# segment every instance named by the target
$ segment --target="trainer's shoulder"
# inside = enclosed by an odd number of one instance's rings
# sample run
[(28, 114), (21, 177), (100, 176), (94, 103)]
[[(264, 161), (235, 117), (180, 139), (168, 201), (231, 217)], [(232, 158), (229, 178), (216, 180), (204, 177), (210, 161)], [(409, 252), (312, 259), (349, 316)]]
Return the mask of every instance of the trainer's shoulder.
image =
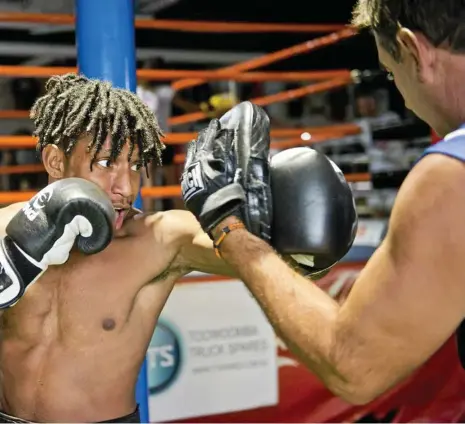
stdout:
[(449, 133), (444, 137), (443, 141), (465, 141), (465, 128), (461, 127), (461, 128), (455, 130)]
[(462, 198), (465, 193), (465, 163), (457, 158), (439, 153), (426, 156), (413, 167), (406, 179), (404, 184), (406, 188), (420, 190), (424, 194), (429, 193), (442, 196), (454, 190), (458, 190)]
[(440, 228), (444, 222), (457, 222), (458, 217), (461, 222), (465, 213), (465, 163), (445, 155), (433, 154), (424, 158), (414, 166), (400, 188), (391, 216), (390, 226), (400, 226), (404, 234), (417, 229), (430, 230), (434, 227)]

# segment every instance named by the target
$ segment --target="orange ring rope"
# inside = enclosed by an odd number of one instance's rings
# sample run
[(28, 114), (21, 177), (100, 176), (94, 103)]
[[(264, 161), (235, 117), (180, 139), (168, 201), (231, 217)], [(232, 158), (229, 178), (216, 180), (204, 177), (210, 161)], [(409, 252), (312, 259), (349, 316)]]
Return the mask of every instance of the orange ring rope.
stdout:
[(241, 82), (289, 81), (288, 82), (310, 81), (323, 80), (331, 78), (345, 78), (350, 77), (352, 71), (346, 70), (334, 70), (312, 71), (270, 72), (272, 71), (253, 72), (239, 73), (236, 71), (231, 71), (220, 73), (216, 70), (161, 70), (141, 69), (137, 71), (137, 76), (142, 80), (169, 80), (181, 78), (204, 78), (210, 80), (231, 80)]
[(0, 175), (15, 174), (24, 174), (37, 173), (44, 172), (45, 170), (43, 165), (41, 164), (26, 164), (24, 165), (16, 165), (0, 166)]
[[(172, 80), (184, 77), (197, 78), (205, 78), (209, 80), (233, 80), (243, 82), (284, 81), (307, 81), (324, 80), (330, 78), (347, 78), (351, 75), (351, 71), (347, 70), (304, 71), (302, 72), (260, 72), (240, 73), (233, 71), (229, 71), (226, 73), (219, 73), (215, 70), (211, 71), (207, 70), (173, 70), (137, 69), (137, 77), (142, 80)], [(62, 75), (68, 73), (73, 73), (78, 71), (76, 67), (56, 67), (34, 66), (8, 65), (0, 65), (0, 76), (17, 77), (49, 77), (55, 75)]]
[(290, 24), (268, 23), (240, 22), (223, 22), (201, 21), (171, 20), (141, 20), (136, 20), (136, 28), (141, 29), (149, 29), (170, 30), (182, 32), (221, 33), (221, 34), (228, 33), (321, 33), (337, 31), (347, 26), (346, 25), (336, 24)]
[[(168, 30), (184, 32), (219, 33), (284, 33), (320, 33), (337, 31), (347, 26), (339, 24), (305, 24), (273, 23), (231, 22), (199, 21), (147, 19), (135, 19), (135, 27), (139, 29), (156, 30)], [(0, 22), (13, 22), (58, 25), (75, 25), (75, 19), (74, 15), (12, 12), (0, 12)]]
[[(323, 142), (329, 140), (339, 138), (344, 138), (348, 134), (340, 132), (329, 133), (313, 134), (310, 140), (303, 140), (299, 137), (275, 141), (271, 143), (271, 149), (280, 150)], [(11, 174), (22, 174), (43, 172), (44, 168), (42, 164), (27, 164), (25, 165), (14, 165), (0, 166), (0, 175)], [(185, 158), (185, 154), (179, 153), (174, 156), (174, 164), (180, 165), (184, 163)]]
[[(144, 198), (156, 198), (179, 197), (181, 194), (181, 186), (164, 186), (162, 187), (141, 187), (141, 196)], [(8, 204), (27, 201), (31, 199), (37, 192), (35, 191), (0, 191), (0, 204)], [(358, 173), (356, 174), (349, 174), (345, 175), (347, 182), (355, 182), (370, 181), (371, 176), (367, 173)]]
[(0, 110), (0, 119), (18, 119), (29, 118), (30, 112), (27, 110)]
[[(330, 44), (334, 43), (344, 38), (352, 37), (357, 32), (351, 28), (347, 28), (339, 33), (333, 33), (328, 36), (319, 38), (267, 55), (215, 71), (193, 71), (198, 73), (202, 72), (205, 76), (207, 72), (211, 75), (218, 75), (222, 72), (228, 75), (232, 71), (236, 72), (248, 70), (297, 54)], [(341, 86), (341, 80), (346, 84), (351, 80), (350, 72), (346, 71), (345, 77), (338, 78), (322, 83), (321, 88), (316, 84), (298, 89), (251, 100), (260, 105), (266, 105), (273, 102), (290, 100), (295, 98)], [(0, 75), (7, 76), (36, 76), (47, 77), (52, 75), (76, 72), (76, 67), (46, 67), (24, 66), (0, 66)], [(209, 116), (201, 111), (196, 113), (186, 114), (170, 118), (169, 124), (174, 125), (192, 122), (203, 119)], [(173, 83), (173, 88), (179, 83), (184, 82), (183, 88), (203, 83), (203, 79), (185, 79)], [(141, 69), (137, 71), (138, 76), (148, 78), (167, 71), (147, 70)], [(286, 73), (274, 73), (278, 74), (284, 75)], [(260, 73), (262, 78), (264, 73)]]
[(251, 101), (257, 105), (262, 106), (273, 104), (271, 103), (285, 102), (308, 95), (331, 90), (345, 86), (352, 82), (352, 80), (349, 76), (348, 78), (339, 78), (326, 81), (297, 88), (262, 97), (256, 98)]
[[(319, 135), (324, 134), (337, 133), (343, 136), (358, 135), (361, 131), (360, 125), (352, 124), (336, 124), (329, 126), (301, 127), (302, 128), (279, 128), (271, 129), (270, 136), (274, 139), (276, 139), (299, 136), (306, 132), (312, 135)], [(198, 136), (198, 132), (177, 132), (173, 133), (166, 133), (163, 142), (166, 144), (184, 144), (194, 139)], [(1, 135), (0, 137), (0, 150), (4, 140)], [(16, 137), (14, 136), (5, 136), (5, 143), (7, 138)]]
[[(326, 141), (331, 139), (342, 138), (360, 133), (360, 128), (355, 126), (352, 132), (347, 130), (351, 129), (348, 125), (335, 126), (335, 128), (341, 127), (340, 131), (327, 127), (320, 127), (323, 129), (331, 129), (331, 131), (324, 132), (312, 131), (311, 127), (306, 129), (312, 132), (310, 140), (304, 140), (300, 137), (295, 136), (307, 132), (305, 128), (299, 129), (287, 129), (275, 130), (276, 133), (280, 133), (284, 136), (294, 136), (294, 138), (271, 142), (271, 149), (280, 150), (306, 145), (310, 145)], [(44, 172), (45, 170), (42, 164), (28, 164), (26, 165), (0, 166), (0, 175), (5, 174), (20, 174)], [(10, 148), (15, 144), (9, 138), (17, 139), (29, 138), (28, 142), (32, 148), (35, 144), (35, 139), (31, 137), (15, 136), (0, 136), (0, 150), (4, 144)], [(176, 154), (174, 157), (174, 163), (180, 165), (184, 163), (185, 158), (185, 154)], [(195, 139), (196, 133), (185, 133), (192, 136)], [(25, 139), (22, 143), (24, 144)]]
[(361, 127), (357, 125), (353, 124), (334, 124), (336, 125), (324, 126), (305, 127), (299, 128), (295, 128), (285, 129), (287, 128), (273, 129), (271, 131), (271, 137), (277, 138), (282, 137), (291, 137), (301, 133), (306, 132), (313, 134), (331, 133), (332, 131), (343, 133), (346, 135), (355, 135), (361, 133)]
[[(310, 94), (328, 90), (346, 85), (352, 80), (348, 70), (309, 72), (244, 72), (271, 64), (271, 63), (326, 46), (357, 34), (356, 30), (346, 26), (239, 23), (145, 20), (136, 20), (136, 28), (205, 32), (314, 32), (337, 31), (327, 36), (318, 38), (238, 64), (213, 71), (155, 70), (138, 70), (137, 75), (140, 79), (151, 80), (184, 78), (171, 84), (177, 90), (202, 84), (206, 79), (215, 80), (226, 79), (240, 81), (268, 81), (272, 80), (295, 81), (330, 79), (326, 81), (268, 96), (252, 99), (251, 101), (262, 106), (281, 101), (287, 101)], [(313, 143), (360, 132), (360, 128), (353, 126), (346, 126), (345, 131), (338, 131), (334, 128), (326, 127), (326, 133), (321, 129), (287, 129), (275, 130), (275, 136), (291, 137), (308, 131), (312, 136), (310, 141), (305, 141), (300, 138), (293, 138), (279, 142), (272, 142), (272, 148), (280, 149)], [(76, 67), (0, 66), (0, 75), (6, 76), (41, 77), (49, 77), (53, 75), (76, 72)], [(49, 24), (74, 24), (74, 15), (53, 15), (1, 12), (0, 21), (8, 21)], [(181, 186), (165, 186), (161, 187), (141, 187), (141, 197), (179, 197), (181, 193)], [(35, 146), (36, 142), (34, 138), (29, 136), (2, 136), (0, 140), (0, 148), (30, 148)], [(44, 172), (42, 164), (32, 164), (0, 167), (0, 175)], [(0, 203), (5, 204), (29, 200), (36, 192), (30, 191), (0, 192)], [(209, 117), (205, 114), (187, 114), (172, 118), (171, 124), (190, 122)], [(167, 139), (167, 144), (184, 143), (194, 138), (191, 133), (179, 133)], [(21, 118), (29, 116), (27, 111), (1, 111), (0, 117)], [(348, 182), (365, 181), (370, 180), (370, 174), (346, 174)]]
[(31, 199), (36, 193), (35, 191), (0, 191), (0, 204), (4, 204), (2, 205), (8, 204), (27, 201)]
[[(312, 134), (310, 140), (304, 140), (300, 137), (293, 138), (276, 141), (271, 142), (270, 148), (274, 150), (282, 150), (297, 147), (303, 146), (310, 145), (340, 138), (340, 139), (348, 136), (349, 135), (353, 135), (343, 132), (338, 132), (336, 131), (331, 133)], [(184, 164), (185, 159), (186, 155), (183, 153), (179, 153), (174, 155), (173, 163), (177, 165), (181, 165)], [(360, 131), (357, 133), (352, 133), (357, 135)]]
[[(297, 81), (326, 79), (329, 77), (336, 79), (347, 79), (351, 78), (351, 72), (347, 70), (332, 70), (328, 71), (296, 72), (271, 73), (271, 72), (235, 74), (233, 79), (245, 81), (248, 80), (257, 80), (261, 78), (264, 80), (280, 80)], [(23, 76), (31, 76), (36, 75), (35, 69), (40, 69), (41, 76), (48, 76), (62, 74), (76, 71), (76, 68), (53, 67), (41, 67), (9, 66), (4, 66), (0, 65), (0, 75), (7, 76), (16, 76), (22, 73)], [(29, 118), (29, 111), (25, 110), (0, 110), (0, 119), (24, 119)], [(179, 72), (177, 71), (140, 70), (141, 74), (150, 79), (150, 76), (147, 77), (147, 73), (149, 72), (154, 74), (153, 78), (158, 78), (159, 73), (168, 72)], [(206, 75), (207, 71), (178, 71), (181, 72), (201, 72)], [(221, 79), (225, 77), (224, 75), (219, 76), (215, 74), (213, 79), (217, 78)], [(208, 71), (208, 74), (214, 73), (217, 71)], [(176, 116), (169, 119), (181, 119)]]
[(74, 67), (56, 67), (34, 66), (8, 65), (0, 65), (0, 76), (11, 77), (30, 77), (45, 78), (56, 75), (62, 75), (68, 73), (74, 73), (77, 69)]
[(30, 136), (0, 136), (0, 150), (11, 149), (19, 149), (23, 148), (25, 149), (32, 148), (36, 148), (37, 141), (34, 137)]
[[(285, 91), (267, 96), (250, 99), (251, 102), (260, 106), (265, 106), (273, 103), (280, 102), (290, 101), (297, 98), (320, 92), (327, 91), (348, 85), (353, 80), (350, 78), (339, 78), (310, 85), (299, 88)], [(194, 122), (209, 118), (209, 114), (202, 112), (193, 112), (169, 118), (168, 123), (172, 126)]]
[(350, 183), (361, 182), (366, 182), (371, 180), (371, 174), (367, 173), (351, 173), (353, 174), (349, 174), (345, 175), (346, 180)]
[[(357, 34), (357, 30), (350, 28), (346, 28), (342, 30), (322, 37), (316, 38), (281, 50), (226, 67), (218, 69), (216, 72), (241, 72), (248, 71), (268, 65), (278, 61), (290, 58), (290, 57), (305, 53), (336, 43), (344, 39), (352, 37)], [(172, 83), (172, 88), (178, 91), (187, 88), (193, 87), (207, 82), (202, 79), (183, 79)]]
[[(271, 137), (275, 139), (295, 137), (307, 132), (313, 136), (323, 136), (329, 134), (337, 134), (341, 137), (360, 134), (361, 130), (360, 126), (353, 124), (337, 124), (339, 125), (296, 128), (284, 128), (272, 129), (270, 133)], [(11, 149), (22, 149), (20, 148), (30, 149), (36, 147), (37, 141), (35, 137), (31, 136), (2, 135), (0, 138), (0, 150)], [(189, 142), (197, 137), (198, 133), (194, 132), (186, 133), (170, 133), (166, 134), (166, 138), (163, 140), (165, 144), (184, 144)]]

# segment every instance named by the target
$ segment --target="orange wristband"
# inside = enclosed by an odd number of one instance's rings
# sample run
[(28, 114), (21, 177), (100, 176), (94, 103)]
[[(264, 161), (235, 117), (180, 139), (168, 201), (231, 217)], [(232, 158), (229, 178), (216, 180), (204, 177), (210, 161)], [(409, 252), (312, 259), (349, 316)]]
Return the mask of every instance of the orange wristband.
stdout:
[(219, 249), (219, 248), (221, 244), (229, 233), (237, 229), (245, 228), (244, 224), (240, 222), (239, 222), (227, 226), (223, 228), (222, 228), (220, 237), (215, 241), (214, 240), (213, 246), (215, 250), (215, 252), (218, 258), (222, 259)]

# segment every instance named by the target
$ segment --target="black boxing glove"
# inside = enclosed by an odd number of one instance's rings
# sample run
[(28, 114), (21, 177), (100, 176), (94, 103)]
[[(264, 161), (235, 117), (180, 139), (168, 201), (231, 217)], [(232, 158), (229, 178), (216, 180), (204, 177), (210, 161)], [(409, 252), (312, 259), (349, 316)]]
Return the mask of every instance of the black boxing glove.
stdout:
[(237, 173), (233, 151), (234, 130), (222, 129), (219, 121), (215, 119), (210, 122), (208, 127), (200, 132), (197, 140), (191, 142), (188, 146), (184, 168), (181, 178), (181, 187), (183, 199), (187, 209), (195, 215), (204, 230), (212, 239), (211, 230), (226, 217), (239, 213), (239, 208), (245, 201), (245, 195), (241, 185), (237, 183)]
[(59, 265), (66, 262), (76, 241), (77, 249), (86, 254), (94, 254), (100, 252), (110, 243), (113, 233), (115, 214), (113, 206), (107, 195), (94, 183), (78, 178), (67, 178), (49, 185), (35, 196), (11, 219), (6, 228), (6, 236), (0, 244), (0, 309), (8, 307), (17, 302), (31, 283), (32, 285), (50, 265)]
[(240, 218), (244, 223), (248, 231), (267, 242), (271, 240), (272, 206), (272, 198), (269, 165), (270, 135), (270, 120), (264, 109), (246, 100), (236, 106), (220, 118), (221, 127), (233, 130), (235, 135), (234, 142), (235, 165), (238, 171), (236, 181), (241, 184), (247, 201), (241, 205)]
[(272, 245), (280, 254), (291, 256), (303, 275), (322, 276), (348, 252), (352, 245), (356, 235), (358, 219), (353, 194), (340, 169), (324, 155), (308, 147), (286, 149), (271, 158), (271, 179), (274, 203), (274, 216), (272, 228)]

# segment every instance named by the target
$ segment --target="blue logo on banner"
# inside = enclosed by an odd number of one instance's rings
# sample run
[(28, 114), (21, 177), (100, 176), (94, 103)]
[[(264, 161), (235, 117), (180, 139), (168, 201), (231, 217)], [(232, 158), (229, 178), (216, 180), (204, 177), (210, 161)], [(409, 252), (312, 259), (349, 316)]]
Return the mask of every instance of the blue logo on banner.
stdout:
[(159, 323), (156, 328), (149, 347), (147, 356), (148, 362), (148, 382), (150, 394), (156, 394), (168, 388), (175, 379), (180, 367), (181, 357), (180, 346), (177, 335), (166, 323)]

